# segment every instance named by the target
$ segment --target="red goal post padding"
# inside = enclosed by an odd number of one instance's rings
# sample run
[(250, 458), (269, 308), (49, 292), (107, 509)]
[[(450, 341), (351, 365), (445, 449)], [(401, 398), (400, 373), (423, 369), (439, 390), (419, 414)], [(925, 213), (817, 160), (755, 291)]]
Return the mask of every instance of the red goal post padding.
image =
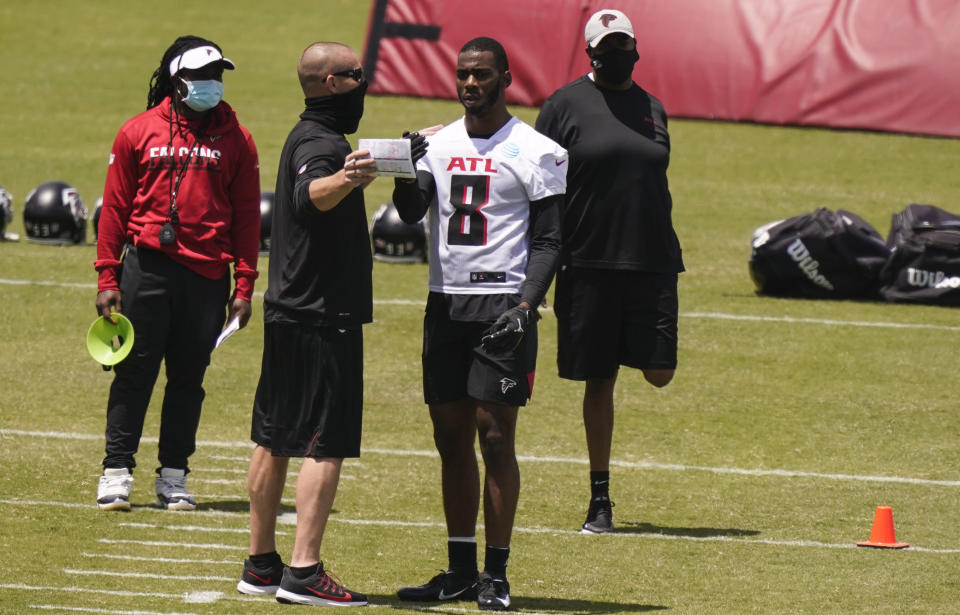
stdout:
[(626, 0), (603, 2), (594, 0), (373, 0), (364, 53), (364, 67), (371, 79), (371, 93), (455, 99), (453, 75), (458, 48), (475, 36), (492, 36), (506, 47), (514, 80), (507, 92), (510, 103), (538, 107), (555, 89), (590, 70), (584, 51), (583, 27), (590, 14), (604, 7), (623, 10), (634, 24), (640, 57), (633, 79), (663, 101), (670, 116), (888, 131), (954, 137), (960, 136), (960, 7), (958, 0)]

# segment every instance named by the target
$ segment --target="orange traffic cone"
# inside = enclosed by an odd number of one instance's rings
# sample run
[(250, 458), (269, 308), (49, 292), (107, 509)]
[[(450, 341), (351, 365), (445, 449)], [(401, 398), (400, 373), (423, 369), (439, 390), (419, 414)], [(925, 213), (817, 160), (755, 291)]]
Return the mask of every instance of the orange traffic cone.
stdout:
[(888, 506), (877, 506), (875, 516), (869, 541), (858, 542), (856, 546), (899, 549), (909, 547), (909, 543), (897, 542), (894, 529), (892, 509)]

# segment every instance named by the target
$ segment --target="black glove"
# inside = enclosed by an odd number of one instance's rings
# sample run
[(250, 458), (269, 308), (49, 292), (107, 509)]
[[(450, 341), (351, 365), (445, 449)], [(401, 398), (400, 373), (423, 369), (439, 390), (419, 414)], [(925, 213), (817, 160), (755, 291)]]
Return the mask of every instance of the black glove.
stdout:
[(537, 316), (535, 311), (518, 305), (504, 312), (487, 331), (481, 339), (481, 345), (484, 351), (493, 354), (503, 354), (511, 352), (520, 344), (528, 326), (535, 322)]
[(411, 143), (411, 157), (414, 164), (425, 155), (428, 145), (426, 138), (416, 132), (403, 131), (402, 137), (410, 139)]

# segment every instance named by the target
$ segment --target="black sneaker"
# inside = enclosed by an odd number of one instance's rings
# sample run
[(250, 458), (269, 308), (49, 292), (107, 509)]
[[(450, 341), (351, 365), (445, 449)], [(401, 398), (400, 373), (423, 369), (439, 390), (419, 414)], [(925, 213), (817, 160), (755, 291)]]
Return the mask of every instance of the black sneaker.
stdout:
[(581, 533), (586, 534), (599, 534), (612, 532), (614, 528), (612, 520), (612, 508), (615, 504), (610, 501), (608, 497), (599, 497), (591, 500), (586, 519), (581, 528)]
[(398, 590), (397, 594), (400, 600), (427, 602), (432, 602), (450, 600), (473, 600), (476, 596), (477, 577), (464, 577), (452, 571), (446, 571), (439, 574), (430, 579), (426, 584), (419, 586), (404, 587)]
[(477, 599), (478, 607), (483, 610), (507, 610), (510, 606), (511, 602), (509, 593), (510, 589), (509, 583), (505, 578), (501, 579), (495, 578), (485, 571), (479, 575), (477, 583)]
[(280, 586), (276, 593), (276, 601), (286, 604), (302, 604), (320, 606), (362, 606), (368, 604), (366, 595), (345, 588), (336, 580), (323, 570), (323, 562), (319, 562), (316, 573), (305, 579), (301, 580), (296, 578), (288, 567), (284, 568)]
[(284, 567), (283, 563), (279, 562), (275, 567), (266, 569), (260, 569), (254, 566), (249, 559), (244, 561), (242, 578), (237, 585), (237, 590), (243, 594), (252, 595), (271, 595), (276, 594), (279, 589)]

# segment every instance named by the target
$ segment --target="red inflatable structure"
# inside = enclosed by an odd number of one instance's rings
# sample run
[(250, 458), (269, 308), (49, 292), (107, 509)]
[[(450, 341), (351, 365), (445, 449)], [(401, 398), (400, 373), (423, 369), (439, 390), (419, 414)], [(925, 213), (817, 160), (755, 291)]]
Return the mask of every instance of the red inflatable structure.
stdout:
[(490, 36), (505, 44), (514, 76), (507, 100), (518, 105), (539, 106), (555, 89), (590, 70), (584, 51), (583, 28), (590, 14), (604, 7), (625, 11), (635, 27), (640, 58), (633, 79), (663, 101), (670, 116), (888, 131), (960, 138), (960, 3), (956, 0), (613, 0), (605, 3), (595, 0), (373, 0), (363, 64), (371, 78), (371, 93), (455, 99), (453, 76), (457, 52), (464, 42), (477, 36)]

